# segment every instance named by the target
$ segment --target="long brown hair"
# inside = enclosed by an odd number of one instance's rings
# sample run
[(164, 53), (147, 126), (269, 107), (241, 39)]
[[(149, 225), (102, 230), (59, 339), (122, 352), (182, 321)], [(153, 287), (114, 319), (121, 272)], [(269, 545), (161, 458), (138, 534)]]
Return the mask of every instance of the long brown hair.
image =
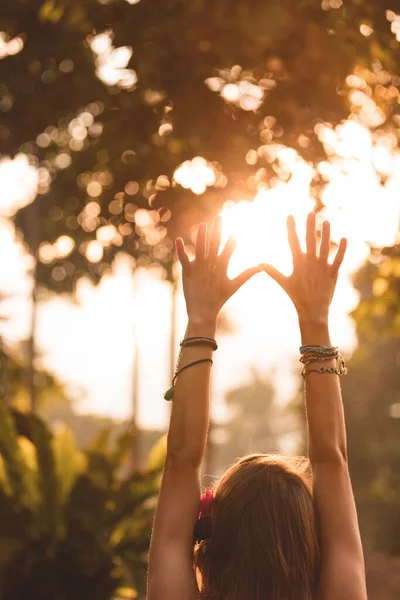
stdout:
[(312, 494), (312, 485), (307, 462), (274, 455), (252, 454), (242, 458), (228, 469), (214, 490), (214, 500), (211, 513), (213, 526), (212, 535), (195, 546), (194, 563), (200, 578), (201, 597), (205, 600), (315, 600), (320, 566), (319, 525)]

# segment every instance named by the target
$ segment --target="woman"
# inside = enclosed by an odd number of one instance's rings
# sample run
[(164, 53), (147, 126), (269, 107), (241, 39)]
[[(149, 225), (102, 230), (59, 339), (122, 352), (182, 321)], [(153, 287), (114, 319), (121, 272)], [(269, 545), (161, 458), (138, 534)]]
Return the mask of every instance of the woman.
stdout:
[[(367, 600), (364, 564), (356, 511), (348, 469), (345, 427), (339, 377), (347, 371), (337, 349), (332, 347), (328, 326), (328, 312), (335, 288), (339, 269), (346, 251), (346, 240), (342, 239), (333, 263), (328, 262), (330, 247), (330, 224), (324, 222), (319, 253), (317, 247), (315, 216), (312, 212), (307, 219), (306, 253), (302, 252), (292, 216), (288, 220), (288, 236), (293, 258), (293, 274), (287, 278), (270, 265), (251, 268), (232, 281), (227, 278), (227, 268), (235, 244), (231, 239), (220, 255), (220, 219), (215, 220), (207, 252), (207, 230), (204, 224), (199, 227), (194, 261), (190, 262), (181, 239), (177, 239), (177, 249), (183, 272), (183, 285), (188, 315), (188, 326), (177, 369), (176, 383), (166, 396), (172, 403), (167, 455), (154, 523), (149, 559), (147, 600), (331, 600)], [(279, 283), (292, 300), (298, 314), (302, 345), (301, 349), (308, 428), (308, 453), (312, 476), (300, 461), (262, 454), (246, 456), (229, 468), (213, 491), (208, 490), (200, 503), (200, 468), (204, 454), (209, 420), (209, 388), (217, 315), (228, 298), (253, 275), (263, 269)]]

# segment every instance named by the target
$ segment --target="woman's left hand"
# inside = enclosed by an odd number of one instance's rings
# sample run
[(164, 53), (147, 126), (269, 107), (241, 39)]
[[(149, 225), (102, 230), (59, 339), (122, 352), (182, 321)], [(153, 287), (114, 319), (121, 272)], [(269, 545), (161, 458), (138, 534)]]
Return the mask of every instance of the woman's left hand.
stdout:
[(214, 221), (207, 250), (207, 225), (203, 223), (199, 227), (197, 235), (195, 254), (195, 259), (190, 261), (182, 238), (176, 238), (176, 248), (182, 267), (183, 287), (189, 320), (193, 323), (215, 323), (219, 312), (228, 299), (245, 283), (254, 275), (263, 270), (262, 264), (248, 269), (231, 281), (227, 274), (229, 262), (236, 246), (235, 240), (231, 236), (220, 255), (218, 254), (221, 240), (221, 218), (217, 217)]

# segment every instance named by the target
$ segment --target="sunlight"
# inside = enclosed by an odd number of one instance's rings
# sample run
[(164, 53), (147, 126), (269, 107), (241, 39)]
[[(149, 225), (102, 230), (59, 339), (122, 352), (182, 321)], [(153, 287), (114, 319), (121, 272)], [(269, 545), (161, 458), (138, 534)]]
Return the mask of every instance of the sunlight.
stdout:
[[(368, 256), (370, 244), (382, 247), (399, 241), (398, 227), (400, 216), (400, 156), (390, 136), (375, 135), (355, 121), (348, 121), (335, 128), (323, 124), (318, 126), (317, 133), (329, 157), (314, 167), (304, 161), (294, 149), (278, 144), (264, 144), (248, 160), (273, 160), (278, 172), (272, 187), (262, 184), (253, 201), (226, 202), (221, 210), (223, 243), (233, 234), (238, 243), (229, 268), (231, 278), (246, 268), (261, 262), (271, 263), (285, 274), (291, 274), (292, 261), (286, 231), (286, 216), (294, 214), (300, 239), (304, 246), (306, 216), (316, 205), (309, 188), (317, 171), (327, 184), (321, 196), (325, 207), (317, 216), (318, 227), (326, 217), (332, 223), (332, 241), (336, 244), (343, 235), (349, 238), (348, 251), (332, 308), (332, 316), (336, 342), (349, 352), (355, 345), (354, 327), (346, 314), (357, 305), (357, 295), (351, 285), (351, 276)], [(123, 266), (122, 254), (120, 266), (96, 288), (83, 282), (79, 287), (80, 309), (60, 299), (44, 303), (40, 310), (39, 339), (48, 366), (63, 379), (78, 387), (83, 386), (88, 392), (86, 400), (79, 403), (79, 409), (122, 417), (130, 414), (133, 333), (135, 329), (140, 352), (140, 398), (152, 398), (141, 405), (140, 421), (148, 427), (164, 423), (168, 412), (160, 410), (158, 400), (169, 383), (171, 292), (170, 284), (160, 278), (157, 270), (137, 270), (133, 285), (131, 264)], [(223, 398), (225, 390), (244, 381), (253, 366), (262, 372), (275, 366), (280, 400), (284, 401), (292, 395), (295, 382), (282, 362), (291, 364), (297, 344), (296, 316), (289, 300), (274, 281), (260, 273), (229, 301), (226, 318), (233, 323), (234, 334), (229, 337), (214, 374), (215, 401), (213, 411), (216, 418), (223, 413)], [(8, 216), (34, 199), (39, 175), (23, 155), (0, 163), (0, 178), (5, 191), (0, 208), (2, 215)], [(175, 182), (199, 195), (220, 182), (224, 176), (215, 165), (199, 156), (181, 164), (174, 173)], [(101, 261), (104, 250), (120, 235), (115, 225), (100, 225), (96, 228), (96, 238), (81, 249), (92, 264)], [(39, 247), (40, 259), (46, 264), (73, 251), (73, 239), (63, 234), (52, 244), (44, 243)], [(100, 210), (97, 181), (85, 182), (88, 194), (93, 198), (85, 207), (85, 219), (97, 220)], [(140, 209), (135, 212), (135, 226), (150, 235), (157, 212)], [(186, 312), (182, 294), (179, 290), (177, 313), (178, 336), (183, 334), (186, 322)], [(74, 341), (76, 334), (83, 340), (78, 350)], [(246, 359), (241, 358), (241, 347), (246, 347)], [(29, 315), (26, 295), (23, 313)], [(16, 337), (10, 322), (9, 337)], [(10, 280), (11, 273), (4, 273), (4, 278)], [(72, 126), (82, 126), (77, 120)], [(157, 363), (157, 378), (153, 375)]]
[(11, 217), (20, 209), (29, 204), (35, 199), (39, 183), (39, 175), (37, 169), (30, 165), (27, 155), (22, 154), (17, 154), (13, 160), (6, 158), (0, 160), (0, 180), (1, 184), (0, 217)]
[(270, 189), (261, 189), (252, 202), (243, 201), (236, 204), (232, 202), (226, 203), (221, 214), (223, 221), (223, 233), (224, 239), (231, 235), (235, 237), (238, 245), (232, 260), (231, 269), (235, 273), (249, 266), (263, 262), (271, 263), (278, 268), (288, 273), (291, 265), (291, 257), (287, 242), (286, 225), (287, 215), (293, 214), (298, 224), (298, 230), (300, 237), (304, 231), (304, 224), (307, 214), (313, 209), (314, 203), (309, 192), (309, 187), (313, 171), (296, 153), (287, 153), (280, 157), (290, 167), (292, 175), (290, 182)]
[(201, 157), (196, 157), (191, 160), (186, 161), (179, 166), (175, 171), (174, 176), (174, 180), (179, 184), (186, 189), (191, 189), (195, 194), (200, 195), (204, 193), (208, 187), (214, 185), (216, 181), (216, 174), (211, 164)]
[(224, 69), (219, 71), (219, 76), (213, 76), (206, 79), (205, 83), (210, 90), (214, 92), (219, 92), (221, 97), (228, 103), (234, 104), (243, 110), (248, 111), (255, 111), (259, 109), (268, 91), (275, 87), (276, 83), (272, 78), (265, 77), (257, 82), (254, 78), (254, 75), (244, 71), (240, 65), (235, 65), (230, 69)]
[(4, 32), (0, 32), (0, 60), (8, 56), (12, 56), (17, 54), (23, 50), (24, 46), (24, 40), (19, 36), (15, 37), (11, 39), (8, 34)]
[(108, 30), (97, 35), (89, 36), (88, 40), (92, 50), (96, 55), (96, 73), (99, 79), (107, 85), (112, 86), (116, 85), (124, 89), (133, 90), (137, 82), (137, 75), (134, 70), (126, 68), (131, 58), (133, 51), (131, 47), (125, 46), (114, 48), (113, 43), (113, 35), (112, 31)]

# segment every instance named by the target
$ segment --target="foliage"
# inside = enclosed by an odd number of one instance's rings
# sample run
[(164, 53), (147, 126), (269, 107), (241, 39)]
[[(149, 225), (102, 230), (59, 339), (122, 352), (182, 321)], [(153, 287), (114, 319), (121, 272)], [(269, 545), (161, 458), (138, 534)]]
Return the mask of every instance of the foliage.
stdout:
[(369, 261), (365, 265), (357, 274), (354, 280), (354, 284), (361, 294), (359, 303), (353, 314), (361, 333), (373, 339), (377, 331), (398, 336), (400, 329), (400, 246), (396, 245), (389, 248), (384, 248), (382, 252), (374, 250)]
[[(66, 402), (39, 407), (39, 415), (46, 421), (50, 428), (56, 427), (60, 422), (67, 426), (73, 433), (78, 449), (83, 449), (87, 447), (92, 439), (105, 429), (110, 430), (110, 443), (112, 446), (117, 438), (130, 427), (129, 421), (121, 421), (108, 417), (92, 414), (80, 414), (75, 412), (73, 404)], [(144, 458), (148, 456), (153, 446), (162, 435), (162, 430), (139, 430), (140, 448), (140, 456), (139, 464), (144, 466)]]
[(12, 413), (1, 403), (0, 434), (1, 465), (0, 474), (0, 561), (1, 599), (20, 600), (27, 598), (34, 600), (82, 600), (92, 598), (108, 600), (120, 591), (128, 598), (145, 592), (147, 554), (153, 515), (164, 455), (162, 446), (154, 450), (151, 464), (148, 469), (129, 473), (124, 479), (120, 476), (129, 456), (131, 437), (126, 433), (119, 437), (113, 450), (107, 445), (108, 432), (102, 432), (82, 454), (77, 450), (71, 433), (65, 427), (53, 437), (41, 420), (32, 414)]
[[(12, 346), (8, 344), (2, 348), (0, 358), (0, 398), (7, 397), (9, 401), (13, 406), (22, 410), (26, 410), (29, 405), (29, 392), (27, 382), (27, 370), (26, 366), (27, 360), (24, 344), (23, 343)], [(55, 377), (43, 369), (38, 368), (35, 375), (35, 383), (38, 394), (38, 404), (42, 410), (47, 409), (48, 405), (67, 405), (68, 401), (65, 390)]]
[[(290, 146), (311, 163), (327, 158), (316, 127), (320, 122), (336, 124), (348, 117), (363, 119), (362, 108), (353, 94), (370, 99), (381, 111), (379, 121), (371, 126), (388, 130), (398, 137), (398, 77), (396, 75), (400, 47), (385, 11), (398, 9), (397, 3), (351, 0), (342, 3), (281, 0), (236, 1), (232, 0), (183, 2), (179, 0), (143, 0), (133, 4), (123, 0), (37, 0), (6, 2), (0, 18), (0, 28), (12, 39), (19, 35), (24, 49), (0, 60), (0, 109), (6, 117), (0, 121), (0, 152), (12, 156), (23, 151), (40, 169), (39, 197), (17, 215), (17, 223), (33, 253), (43, 241), (53, 243), (62, 235), (74, 236), (75, 246), (68, 256), (57, 256), (48, 249), (40, 254), (39, 281), (48, 288), (69, 292), (84, 273), (97, 282), (121, 248), (144, 264), (161, 263), (170, 275), (172, 248), (171, 237), (180, 233), (190, 240), (191, 224), (216, 212), (226, 200), (250, 198), (262, 185), (274, 185), (291, 177), (276, 155), (279, 148)], [(203, 156), (214, 173), (215, 182), (203, 194), (196, 195), (173, 180), (177, 166), (197, 156)], [(105, 33), (97, 45), (98, 55), (91, 51), (90, 35)], [(91, 259), (88, 243), (99, 238), (104, 242)], [(111, 73), (102, 62), (107, 51), (117, 67)], [(326, 181), (316, 172), (313, 184), (316, 195)]]
[(354, 284), (360, 295), (360, 303), (352, 314), (357, 324), (358, 346), (351, 360), (349, 375), (343, 380), (343, 386), (348, 432), (350, 462), (364, 537), (367, 543), (374, 548), (393, 554), (400, 554), (400, 507), (398, 501), (400, 490), (400, 479), (398, 469), (398, 458), (400, 454), (400, 376), (399, 372), (400, 356), (400, 341), (398, 335), (398, 306), (399, 300), (398, 277), (398, 258), (389, 256), (379, 260), (377, 265), (371, 261), (367, 262), (354, 278)]

